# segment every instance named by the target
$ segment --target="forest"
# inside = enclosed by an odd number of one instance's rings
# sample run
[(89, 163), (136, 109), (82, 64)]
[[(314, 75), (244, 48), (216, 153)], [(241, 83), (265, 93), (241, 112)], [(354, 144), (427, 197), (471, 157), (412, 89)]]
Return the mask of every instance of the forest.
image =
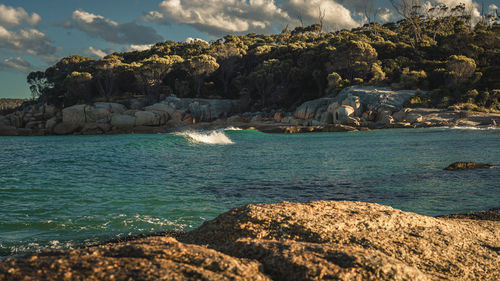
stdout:
[(333, 32), (324, 32), (321, 23), (289, 29), (285, 28), (281, 33), (270, 35), (252, 33), (240, 36), (230, 35), (208, 43), (202, 40), (195, 40), (188, 42), (161, 42), (144, 51), (114, 53), (98, 60), (76, 55), (64, 58), (45, 70), (30, 73), (27, 78), (34, 99), (38, 102), (64, 107), (79, 103), (90, 103), (96, 101), (112, 101), (140, 98), (151, 104), (171, 95), (179, 97), (220, 98), (238, 99), (251, 111), (270, 109), (292, 110), (305, 101), (321, 97), (334, 96), (345, 87), (356, 85), (388, 86), (397, 89), (420, 89), (420, 94), (408, 101), (408, 106), (449, 108), (485, 111), (500, 111), (500, 27), (498, 15), (483, 18), (479, 23), (473, 23), (463, 4), (452, 8), (441, 5), (426, 11), (411, 9), (402, 14), (402, 20), (384, 24), (373, 22), (358, 28)]

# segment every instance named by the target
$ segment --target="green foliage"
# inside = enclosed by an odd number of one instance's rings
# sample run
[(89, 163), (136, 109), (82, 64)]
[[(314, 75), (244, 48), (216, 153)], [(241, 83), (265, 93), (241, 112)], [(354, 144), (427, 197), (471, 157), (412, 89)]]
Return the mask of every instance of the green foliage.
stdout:
[(428, 90), (433, 90), (431, 96), (418, 96), (408, 102), (413, 106), (438, 106), (447, 107), (456, 104), (473, 104), (488, 110), (498, 108), (498, 91), (493, 89), (500, 89), (500, 24), (478, 24), (474, 30), (470, 28), (470, 19), (461, 5), (454, 8), (441, 6), (425, 13), (415, 10), (399, 22), (381, 25), (374, 23), (348, 31), (344, 30), (331, 33), (322, 32), (321, 25), (298, 27), (290, 31), (286, 29), (279, 34), (265, 35), (252, 33), (242, 36), (228, 35), (210, 43), (195, 41), (189, 44), (169, 41), (157, 43), (148, 50), (111, 54), (99, 60), (78, 56), (66, 57), (44, 71), (31, 73), (27, 79), (33, 94), (39, 101), (52, 103), (60, 106), (82, 101), (91, 101), (97, 99), (108, 100), (125, 95), (142, 95), (151, 103), (165, 95), (174, 94), (180, 97), (221, 97), (245, 100), (252, 109), (259, 110), (269, 107), (291, 109), (307, 100), (334, 94), (344, 87), (361, 84)]

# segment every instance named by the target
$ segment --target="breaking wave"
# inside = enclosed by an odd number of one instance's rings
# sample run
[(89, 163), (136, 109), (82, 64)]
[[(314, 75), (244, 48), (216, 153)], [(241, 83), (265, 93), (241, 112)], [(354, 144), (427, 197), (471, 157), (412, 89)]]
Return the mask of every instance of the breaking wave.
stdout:
[(220, 145), (235, 144), (223, 131), (217, 130), (202, 132), (188, 131), (176, 133), (176, 135), (182, 136), (192, 143), (199, 143), (215, 145)]

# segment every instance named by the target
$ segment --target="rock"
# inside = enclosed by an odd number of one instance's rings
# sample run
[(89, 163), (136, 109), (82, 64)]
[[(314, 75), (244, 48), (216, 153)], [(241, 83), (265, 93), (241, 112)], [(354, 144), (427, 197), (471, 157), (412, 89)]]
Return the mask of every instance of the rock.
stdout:
[(235, 257), (248, 258), (256, 260), (263, 264), (263, 271), (275, 280), (430, 280), (430, 278), (416, 268), (409, 266), (398, 260), (380, 252), (356, 247), (341, 246), (332, 244), (324, 244), (290, 241), (286, 240), (274, 241), (254, 239), (240, 239), (226, 247), (219, 248), (220, 251)]
[(494, 165), (474, 162), (456, 162), (449, 165), (449, 166), (445, 168), (445, 170), (454, 171), (459, 170), (474, 169), (478, 169), (491, 168), (495, 167)]
[(45, 124), (45, 128), (47, 129), (49, 133), (53, 133), (54, 128), (57, 124), (58, 121), (56, 117), (53, 117), (48, 120), (47, 120)]
[(131, 109), (140, 110), (144, 108), (144, 101), (143, 101), (136, 99), (131, 99), (130, 102), (130, 107)]
[(63, 123), (67, 124), (68, 126), (75, 127), (79, 127), (83, 126), (86, 122), (86, 110), (88, 106), (83, 104), (80, 104), (65, 108), (62, 111), (62, 117)]
[(482, 220), (499, 221), (500, 221), (500, 207), (496, 207), (490, 209), (486, 211), (473, 212), (457, 214), (453, 214), (441, 216), (437, 216), (440, 218), (464, 219)]
[(294, 114), (295, 118), (308, 120), (313, 119), (320, 119), (321, 115), (322, 114), (327, 111), (328, 107), (332, 101), (332, 99), (330, 98), (322, 98), (320, 99), (312, 100), (304, 103), (297, 108)]
[(111, 112), (111, 108), (106, 106), (98, 106), (100, 107), (94, 106), (88, 106), (85, 113), (86, 115), (86, 122), (91, 123), (97, 123), (95, 122), (105, 123), (110, 122), (112, 113)]
[[(184, 114), (189, 114), (198, 122), (207, 122), (215, 120), (219, 118), (225, 118), (235, 112), (239, 109), (239, 102), (234, 100), (220, 99), (193, 99), (187, 98), (181, 99), (173, 96), (165, 99), (164, 101), (145, 108), (147, 110), (152, 110), (168, 112), (168, 113), (174, 121), (181, 121)], [(174, 116), (175, 113), (178, 116)]]
[(228, 124), (239, 123), (248, 123), (249, 119), (241, 116), (239, 115), (234, 115), (226, 119)]
[(350, 106), (343, 105), (335, 109), (335, 111), (333, 114), (333, 123), (340, 124), (347, 124), (349, 117), (352, 117), (355, 111), (354, 110), (351, 106)]
[(59, 110), (54, 106), (52, 105), (48, 105), (46, 104), (42, 106), (41, 112), (43, 112), (43, 119), (47, 120), (55, 116), (56, 116), (57, 112), (59, 112)]
[(33, 254), (22, 257), (11, 257), (0, 261), (0, 280), (37, 280), (41, 278), (48, 280), (164, 280), (272, 280), (361, 280), (498, 280), (500, 261), (498, 257), (500, 230), (500, 221), (427, 217), (372, 203), (319, 201), (306, 203), (289, 203), (249, 205), (233, 209), (204, 224), (192, 232), (132, 238), (79, 249)]
[(19, 111), (17, 111), (17, 112), (9, 114), (5, 117), (10, 120), (10, 126), (12, 126), (18, 128), (22, 128), (24, 124), (23, 119), (24, 113)]
[(422, 115), (418, 114), (408, 114), (406, 118), (404, 119), (408, 122), (413, 123), (419, 123), (423, 121), (423, 119)]
[[(182, 237), (180, 241), (204, 245), (229, 253), (237, 252), (246, 253), (241, 255), (255, 258), (268, 266), (265, 255), (258, 255), (264, 251), (276, 257), (277, 244), (258, 246), (254, 253), (246, 246), (248, 251), (239, 250), (246, 242), (241, 243), (237, 239), (254, 239), (272, 241), (291, 241), (302, 242), (288, 244), (284, 243), (282, 261), (291, 264), (298, 263), (308, 255), (303, 242), (316, 244), (310, 249), (312, 253), (315, 245), (322, 245), (325, 251), (317, 250), (318, 259), (305, 265), (304, 272), (322, 262), (322, 256), (331, 249), (342, 249), (347, 256), (353, 256), (344, 249), (362, 249), (379, 252), (373, 258), (381, 260), (385, 258), (388, 262), (379, 263), (380, 268), (395, 266), (396, 271), (411, 272), (418, 278), (422, 276), (418, 271), (426, 275), (428, 279), (465, 280), (498, 280), (500, 263), (497, 251), (500, 241), (500, 221), (482, 221), (458, 220), (434, 218), (401, 211), (390, 207), (371, 203), (355, 202), (332, 202), (320, 201), (307, 203), (284, 203), (265, 205), (249, 205), (231, 210)], [(286, 249), (297, 249), (298, 255), (289, 257)], [(358, 280), (367, 279), (357, 274), (349, 278)], [(389, 257), (396, 259), (407, 266), (389, 261)], [(286, 280), (286, 275), (280, 275), (282, 280)], [(279, 274), (279, 266), (273, 274)], [(330, 261), (335, 264), (335, 258), (331, 257)], [(346, 258), (339, 261), (348, 261), (353, 259)], [(348, 262), (345, 267), (351, 267)], [(385, 278), (393, 280), (390, 276)]]
[(250, 121), (250, 123), (254, 123), (263, 121), (263, 118), (261, 114), (256, 114), (258, 115), (253, 116)]
[(366, 121), (375, 121), (376, 119), (376, 114), (375, 112), (370, 110), (370, 111), (363, 112), (361, 119), (365, 120)]
[(319, 121), (315, 120), (311, 120), (311, 125), (314, 126), (325, 126), (328, 125), (324, 122)]
[(390, 115), (383, 115), (379, 121), (377, 122), (387, 128), (390, 128), (394, 124), (394, 120), (392, 116)]
[(3, 116), (0, 115), (0, 125), (9, 126), (10, 126), (10, 121), (7, 117)]
[(354, 127), (345, 125), (338, 124), (334, 124), (332, 125), (328, 125), (324, 127), (322, 131), (325, 132), (347, 132), (358, 131), (358, 129)]
[(58, 124), (53, 128), (53, 133), (57, 135), (64, 135), (71, 134), (79, 130), (83, 125), (81, 126), (77, 124), (71, 123), (67, 123), (63, 122)]
[(393, 111), (398, 111), (403, 109), (403, 105), (410, 97), (414, 96), (417, 92), (413, 90), (393, 90), (389, 88), (384, 88), (368, 86), (354, 86), (343, 89), (334, 99), (334, 101), (339, 102), (346, 100), (350, 96), (355, 96), (359, 98), (359, 101), (362, 107), (366, 109), (372, 108), (373, 110), (377, 110), (381, 108), (391, 109)]
[(282, 117), (281, 113), (277, 112), (276, 112), (273, 117), (273, 118), (275, 122), (280, 123), (283, 117)]
[(161, 124), (161, 117), (160, 115), (150, 111), (137, 111), (135, 114), (136, 119), (135, 124), (137, 126), (160, 126)]
[(360, 117), (362, 113), (362, 106), (360, 100), (361, 99), (357, 96), (354, 96), (350, 94), (348, 94), (347, 98), (342, 101), (341, 104), (342, 105), (346, 105), (351, 106), (354, 110), (354, 114), (356, 117)]
[(10, 258), (0, 263), (0, 280), (143, 280), (256, 280), (263, 281), (270, 280), (266, 275), (260, 272), (261, 266), (259, 262), (235, 258), (201, 246), (181, 243), (170, 237), (152, 237), (123, 243), (98, 246), (91, 247), (47, 255), (33, 255), (20, 258)]
[(291, 124), (292, 120), (294, 120), (294, 117), (292, 116), (286, 116), (281, 119), (281, 123), (287, 124)]
[(408, 110), (406, 109), (393, 113), (395, 114), (391, 115), (393, 116), (395, 122), (401, 122), (405, 121), (408, 114)]
[(104, 132), (100, 127), (98, 123), (86, 123), (81, 130), (81, 133), (85, 135), (89, 135), (100, 134), (104, 133)]
[(347, 120), (346, 124), (350, 126), (359, 127), (360, 125), (360, 119), (356, 117), (348, 117)]
[(31, 130), (23, 128), (17, 128), (13, 126), (6, 126), (2, 124), (0, 124), (0, 136), (26, 136), (31, 134)]
[(135, 116), (126, 115), (122, 114), (113, 114), (111, 120), (111, 125), (118, 128), (131, 128), (135, 126), (136, 118)]
[(40, 121), (29, 121), (25, 126), (26, 129), (31, 129), (29, 130), (38, 129), (43, 129), (44, 127), (44, 123), (46, 122)]
[(106, 109), (110, 112), (114, 114), (120, 114), (126, 111), (127, 109), (124, 105), (116, 103), (102, 102), (98, 102), (93, 105), (97, 108), (102, 108)]
[(168, 104), (162, 103), (156, 103), (156, 104), (146, 107), (145, 106), (145, 110), (150, 111), (159, 111), (169, 113), (167, 114), (171, 115), (176, 111), (175, 107), (172, 106)]

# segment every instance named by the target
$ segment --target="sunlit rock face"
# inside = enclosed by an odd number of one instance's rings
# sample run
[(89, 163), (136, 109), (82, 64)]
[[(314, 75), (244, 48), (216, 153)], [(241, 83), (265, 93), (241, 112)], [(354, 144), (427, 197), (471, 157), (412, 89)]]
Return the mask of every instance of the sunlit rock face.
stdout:
[(288, 203), (249, 205), (232, 210), (188, 233), (175, 233), (133, 238), (75, 250), (43, 253), (5, 259), (0, 262), (0, 280), (111, 280), (127, 280), (131, 278), (137, 280), (322, 280), (328, 279), (339, 280), (498, 280), (500, 263), (497, 252), (500, 244), (500, 222), (497, 215), (482, 216), (480, 220), (473, 220), (474, 216), (466, 216), (435, 218), (402, 211), (378, 204), (358, 202), (337, 202), (319, 201), (307, 203)]

